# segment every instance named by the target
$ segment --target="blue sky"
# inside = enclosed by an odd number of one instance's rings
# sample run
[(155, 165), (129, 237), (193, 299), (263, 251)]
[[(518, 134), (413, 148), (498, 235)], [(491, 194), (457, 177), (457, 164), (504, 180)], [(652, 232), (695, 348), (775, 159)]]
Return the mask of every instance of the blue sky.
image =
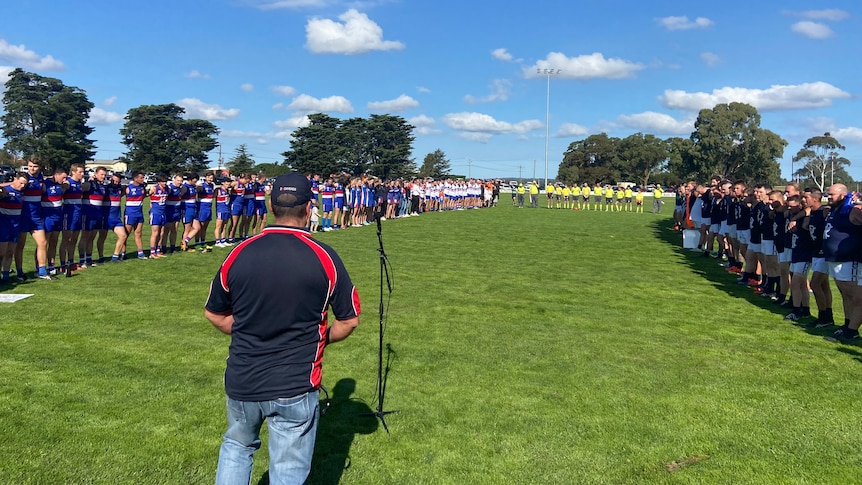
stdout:
[[(212, 0), (55, 2), (21, 0), (0, 5), (0, 81), (15, 66), (56, 78), (85, 90), (96, 107), (90, 116), (100, 159), (116, 158), (125, 151), (118, 133), (127, 110), (145, 104), (178, 103), (192, 116), (208, 119), (218, 126), (226, 160), (244, 142), (259, 163), (280, 162), (293, 130), (304, 123), (306, 113), (321, 111), (342, 119), (385, 112), (402, 116), (416, 126), (413, 156), (419, 165), (426, 154), (439, 148), (447, 154), (454, 172), (477, 177), (514, 177), (544, 177), (546, 128), (548, 133), (548, 173), (553, 178), (568, 143), (602, 131), (621, 138), (639, 131), (665, 137), (690, 135), (698, 109), (737, 100), (757, 106), (764, 126), (788, 140), (781, 172), (789, 178), (792, 157), (809, 137), (829, 131), (845, 146), (854, 179), (862, 179), (862, 124), (860, 104), (862, 53), (862, 4), (858, 0), (761, 2), (731, 0), (710, 4), (689, 1), (521, 2), (462, 1)], [(550, 117), (546, 126), (547, 77), (536, 69), (550, 69)]]

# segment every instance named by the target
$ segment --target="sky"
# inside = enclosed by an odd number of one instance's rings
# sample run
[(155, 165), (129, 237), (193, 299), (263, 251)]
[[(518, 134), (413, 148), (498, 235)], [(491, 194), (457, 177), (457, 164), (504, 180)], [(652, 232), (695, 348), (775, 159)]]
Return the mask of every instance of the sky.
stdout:
[(223, 156), (227, 161), (243, 143), (258, 163), (281, 162), (293, 130), (307, 123), (307, 113), (322, 112), (343, 119), (388, 113), (406, 118), (414, 127), (413, 157), (419, 167), (425, 155), (440, 148), (450, 161), (453, 173), (486, 178), (545, 178), (554, 178), (568, 144), (601, 131), (620, 138), (639, 132), (665, 137), (691, 135), (698, 110), (733, 101), (752, 103), (762, 115), (761, 125), (788, 141), (781, 164), (783, 177), (790, 178), (793, 157), (810, 137), (829, 132), (847, 148), (841, 154), (853, 162), (848, 172), (857, 180), (862, 179), (862, 47), (862, 3), (857, 0), (763, 2), (728, 0), (723, 2), (631, 1), (575, 2), (537, 0), (530, 2), (369, 0), (153, 0), (146, 2), (94, 0), (83, 2), (20, 0), (0, 5), (0, 82), (17, 66), (83, 89), (95, 107), (89, 115), (99, 159), (114, 159), (126, 152), (119, 133), (127, 110), (141, 105), (175, 103), (185, 108), (188, 117), (208, 119), (218, 127)]

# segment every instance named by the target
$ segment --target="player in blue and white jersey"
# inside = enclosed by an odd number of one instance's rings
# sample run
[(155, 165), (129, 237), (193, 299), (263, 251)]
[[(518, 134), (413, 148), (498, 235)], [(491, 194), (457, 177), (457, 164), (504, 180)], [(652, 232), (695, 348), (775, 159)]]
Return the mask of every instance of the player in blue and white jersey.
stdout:
[[(23, 206), (23, 191), (30, 178), (26, 172), (19, 172), (14, 177), (12, 181), (0, 187), (0, 262), (2, 262), (2, 278), (0, 284), (10, 283), (10, 269), (18, 239), (22, 235), (20, 230)], [(22, 282), (27, 279), (19, 274), (17, 279)]]
[(66, 181), (70, 185), (63, 195), (63, 217), (62, 240), (60, 246), (60, 253), (61, 271), (66, 273), (67, 278), (71, 276), (75, 267), (75, 251), (83, 225), (83, 210), (82, 205), (83, 191), (82, 187), (84, 175), (84, 166), (80, 164), (72, 164)]
[(43, 192), (41, 198), (42, 211), (47, 239), (47, 250), (46, 257), (48, 265), (48, 274), (56, 274), (55, 263), (55, 258), (57, 251), (57, 247), (63, 227), (63, 193), (70, 186), (66, 181), (68, 175), (66, 169), (59, 167), (54, 170), (53, 176), (43, 179)]
[(230, 202), (231, 214), (231, 219), (232, 223), (227, 244), (234, 244), (238, 228), (239, 232), (242, 236), (241, 224), (245, 213), (245, 192), (248, 180), (246, 174), (240, 174), (235, 182), (231, 184), (232, 189)]
[(334, 187), (333, 180), (329, 177), (320, 188), (320, 197), (322, 214), (321, 223), (321, 230), (326, 231), (331, 231), (333, 205), (334, 201)]
[(229, 230), (227, 226), (231, 223), (231, 180), (225, 179), (220, 186), (215, 189), (216, 209), (216, 223), (214, 233), (215, 246), (221, 248), (228, 247), (226, 236)]
[(101, 232), (107, 232), (105, 228), (107, 223), (103, 209), (108, 203), (104, 184), (107, 172), (106, 168), (101, 166), (96, 168), (91, 179), (82, 184), (83, 194), (83, 212), (84, 218), (82, 235), (78, 246), (79, 260), (78, 268), (85, 269), (94, 265), (92, 257), (94, 242)]
[(256, 233), (261, 233), (267, 224), (267, 212), (268, 214), (266, 199), (267, 192), (266, 177), (264, 173), (260, 172), (257, 176), (257, 182), (255, 186), (255, 191), (254, 214), (257, 219), (257, 229)]
[(122, 176), (116, 173), (111, 175), (109, 183), (105, 186), (109, 202), (107, 221), (107, 229), (113, 231), (117, 238), (114, 250), (111, 258), (111, 262), (120, 262), (125, 256), (125, 250), (128, 234), (123, 220), (122, 207), (122, 199), (126, 192), (126, 188), (122, 183)]
[(210, 172), (205, 175), (204, 181), (197, 187), (198, 205), (196, 215), (198, 223), (200, 227), (195, 237), (195, 243), (201, 252), (208, 252), (213, 248), (207, 244), (207, 231), (209, 223), (212, 219), (213, 203), (215, 190), (214, 179), (214, 175)]
[(156, 178), (156, 185), (148, 189), (148, 195), (151, 201), (149, 214), (150, 216), (149, 222), (151, 226), (150, 247), (149, 259), (154, 259), (159, 258), (164, 256), (161, 245), (162, 237), (166, 223), (166, 211), (168, 191), (167, 184), (167, 176), (159, 174)]
[(145, 220), (143, 213), (143, 202), (147, 194), (144, 173), (135, 170), (132, 174), (132, 182), (125, 187), (125, 193), (126, 199), (124, 223), (127, 234), (133, 234), (136, 246), (138, 259), (146, 259), (143, 247), (142, 234), (142, 228)]
[(197, 202), (197, 183), (200, 176), (196, 173), (187, 173), (185, 179), (181, 186), (181, 221), (183, 225), (183, 231), (181, 247), (181, 251), (196, 252), (194, 244), (190, 246), (189, 243), (197, 234), (200, 229), (200, 224), (197, 218), (198, 203)]

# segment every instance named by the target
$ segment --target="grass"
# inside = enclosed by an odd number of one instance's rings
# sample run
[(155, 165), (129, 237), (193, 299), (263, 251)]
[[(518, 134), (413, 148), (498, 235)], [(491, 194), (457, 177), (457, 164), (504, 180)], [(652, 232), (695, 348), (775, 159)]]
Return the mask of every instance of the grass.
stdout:
[[(321, 421), (311, 483), (459, 484), (464, 483), (859, 483), (861, 437), (855, 428), (856, 406), (862, 388), (857, 375), (862, 357), (858, 347), (837, 345), (782, 320), (783, 315), (731, 279), (714, 261), (682, 249), (666, 215), (511, 208), (505, 199), (499, 209), (435, 214), (384, 223), (384, 243), (395, 273), (385, 340), (389, 365), (385, 406), (391, 436), (373, 419), (355, 416), (376, 407), (378, 267), (377, 240), (373, 226), (319, 235), (341, 254), (363, 300), (362, 324), (351, 338), (327, 350), (323, 379), (335, 401)], [(89, 270), (69, 279), (24, 284), (4, 291), (34, 293), (34, 297), (2, 307), (0, 355), (0, 483), (212, 483), (225, 418), (222, 376), (228, 341), (201, 317), (209, 282), (226, 251), (211, 254), (181, 254), (155, 261), (130, 261)], [(258, 454), (252, 483), (266, 483), (266, 448)], [(836, 320), (842, 318), (836, 292)]]

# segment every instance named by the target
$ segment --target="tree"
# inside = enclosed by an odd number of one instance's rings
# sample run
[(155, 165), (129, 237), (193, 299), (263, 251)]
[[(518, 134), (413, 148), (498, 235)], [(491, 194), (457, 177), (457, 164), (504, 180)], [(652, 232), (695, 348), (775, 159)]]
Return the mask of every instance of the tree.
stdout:
[(418, 174), (419, 177), (431, 177), (437, 179), (447, 178), (451, 170), (450, 161), (446, 157), (444, 152), (437, 148), (435, 151), (426, 155), (420, 168)]
[(837, 150), (845, 150), (845, 146), (841, 145), (828, 131), (825, 135), (809, 138), (793, 159), (793, 163), (802, 163), (802, 167), (794, 172), (793, 176), (801, 180), (805, 180), (809, 184), (813, 184), (823, 191), (836, 180), (840, 183), (846, 183), (848, 177), (845, 168), (850, 165), (850, 161), (838, 155)]
[(249, 174), (254, 170), (255, 162), (253, 159), (253, 155), (249, 154), (247, 148), (247, 144), (241, 144), (236, 149), (235, 155), (225, 164), (232, 174)]
[(339, 173), (342, 167), (339, 154), (338, 131), (340, 124), (340, 120), (322, 113), (308, 115), (310, 122), (308, 126), (295, 129), (290, 144), (292, 149), (281, 154), (285, 157), (284, 164), (294, 170), (300, 172), (322, 174)]
[(282, 153), (285, 165), (293, 170), (307, 173), (330, 174), (346, 172), (356, 175), (368, 173), (385, 178), (392, 178), (413, 175), (416, 170), (414, 161), (409, 158), (412, 148), (412, 127), (402, 117), (387, 115), (372, 115), (370, 119), (354, 118), (343, 121), (321, 113), (309, 115), (310, 125), (293, 131), (290, 150)]
[(649, 180), (650, 175), (657, 171), (667, 160), (669, 156), (668, 146), (665, 141), (651, 134), (636, 133), (619, 141), (618, 150), (622, 175), (624, 179), (636, 178), (641, 186), (646, 186)]
[(412, 130), (415, 128), (400, 116), (386, 115), (372, 115), (368, 121), (369, 161), (368, 172), (384, 179), (412, 176), (416, 173), (415, 163), (409, 156), (411, 152), (413, 139)]
[(673, 175), (675, 180), (680, 181), (696, 180), (699, 174), (695, 172), (695, 164), (693, 159), (694, 147), (694, 143), (690, 138), (672, 137), (665, 140), (668, 152), (667, 172)]
[(760, 128), (760, 116), (754, 107), (743, 103), (733, 102), (728, 104), (720, 104), (711, 109), (701, 110), (695, 123), (695, 130), (691, 135), (693, 146), (690, 161), (692, 166), (684, 168), (703, 179), (716, 175), (726, 179), (739, 179), (768, 182), (777, 181), (780, 175), (780, 166), (777, 160), (782, 157), (787, 142), (772, 131)]
[(17, 68), (10, 73), (2, 100), (5, 113), (1, 118), (3, 135), (6, 139), (5, 148), (13, 154), (26, 159), (32, 157), (38, 159), (47, 167), (68, 166), (74, 163), (84, 163), (95, 154), (95, 142), (88, 137), (95, 130), (86, 124), (90, 110), (95, 106), (88, 99), (84, 91), (76, 87), (65, 86), (59, 79), (46, 77)]
[(572, 142), (564, 154), (563, 160), (558, 169), (558, 179), (568, 184), (579, 182), (593, 183), (598, 182), (613, 182), (618, 181), (620, 174), (617, 161), (617, 145), (619, 139), (610, 137), (605, 133), (589, 135), (586, 139)]
[(130, 168), (147, 172), (166, 173), (177, 173), (187, 171), (200, 171), (206, 169), (208, 162), (207, 153), (219, 145), (215, 137), (218, 133), (218, 128), (208, 121), (196, 119), (182, 119), (185, 109), (172, 103), (163, 105), (143, 105), (128, 111), (124, 125), (119, 131), (128, 150), (122, 157), (128, 164)]

